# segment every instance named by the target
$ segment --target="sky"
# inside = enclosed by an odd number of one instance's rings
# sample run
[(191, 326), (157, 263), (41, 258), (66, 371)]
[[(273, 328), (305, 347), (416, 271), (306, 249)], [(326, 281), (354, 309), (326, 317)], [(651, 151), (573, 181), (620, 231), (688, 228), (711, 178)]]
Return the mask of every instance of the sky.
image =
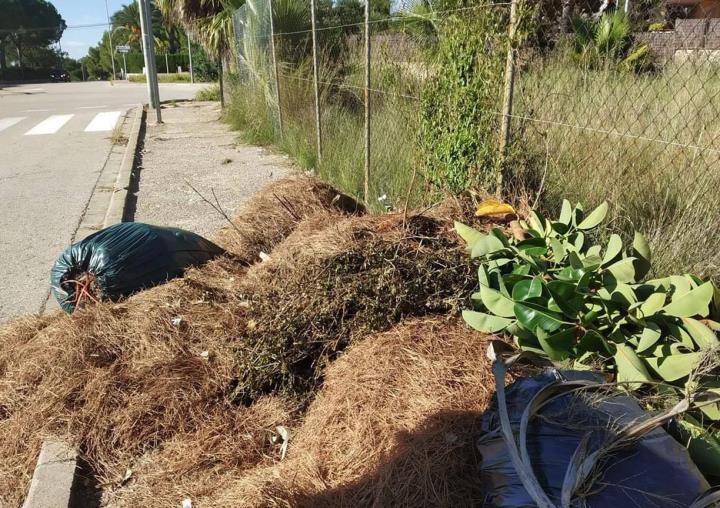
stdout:
[[(89, 47), (96, 45), (107, 28), (107, 19), (105, 7), (105, 0), (50, 0), (65, 21), (68, 27), (63, 34), (60, 43), (63, 51), (67, 52), (71, 58), (79, 58), (86, 55)], [(134, 0), (107, 0), (108, 8), (111, 15), (125, 4), (129, 3)], [(100, 23), (106, 24), (103, 26), (71, 28), (74, 26)]]

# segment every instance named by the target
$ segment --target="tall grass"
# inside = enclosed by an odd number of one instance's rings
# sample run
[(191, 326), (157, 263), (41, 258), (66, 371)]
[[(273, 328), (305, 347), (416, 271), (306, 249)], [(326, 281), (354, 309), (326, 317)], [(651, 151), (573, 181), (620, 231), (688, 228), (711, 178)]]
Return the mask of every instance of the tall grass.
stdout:
[[(292, 68), (281, 68), (280, 90), (283, 125), (282, 134), (278, 127), (277, 114), (269, 91), (262, 86), (236, 86), (226, 117), (232, 126), (240, 131), (240, 137), (244, 142), (263, 145), (273, 144), (293, 157), (303, 169), (314, 171), (318, 176), (331, 182), (341, 190), (359, 199), (364, 198), (364, 97), (354, 83), (359, 80), (356, 74), (347, 75), (338, 85), (324, 86), (321, 92), (321, 122), (323, 134), (322, 158), (317, 157), (314, 100), (310, 70), (306, 63)], [(372, 96), (371, 123), (371, 172), (369, 206), (376, 210), (402, 206), (408, 196), (413, 168), (418, 159), (415, 145), (420, 106), (416, 100), (374, 92)], [(419, 205), (425, 202), (421, 175), (409, 195), (410, 205)], [(326, 74), (320, 80), (326, 83), (338, 82), (335, 77)]]
[(692, 63), (669, 64), (657, 72), (637, 75), (629, 72), (581, 69), (561, 57), (554, 57), (530, 66), (520, 75), (516, 97), (515, 152), (523, 170), (535, 173), (531, 181), (544, 183), (544, 207), (555, 210), (563, 197), (592, 206), (604, 200), (610, 201), (614, 229), (628, 234), (633, 230), (642, 231), (649, 239), (654, 255), (653, 265), (658, 276), (685, 271), (716, 278), (720, 273), (720, 235), (716, 234), (720, 221), (720, 109), (715, 98), (720, 81), (717, 67)]
[[(539, 206), (549, 213), (556, 212), (563, 198), (592, 207), (607, 199), (611, 204), (612, 228), (629, 238), (634, 229), (647, 235), (654, 254), (653, 265), (657, 276), (688, 271), (703, 276), (720, 277), (720, 122), (720, 106), (715, 95), (720, 86), (720, 68), (689, 62), (668, 65), (651, 73), (638, 74), (626, 71), (583, 68), (560, 51), (553, 55), (526, 59), (517, 76), (510, 167), (524, 192), (540, 193)], [(341, 83), (322, 90), (323, 159), (316, 156), (313, 89), (309, 65), (281, 68), (281, 103), (285, 123), (282, 138), (277, 127), (275, 110), (268, 105), (267, 92), (245, 87), (237, 90), (227, 116), (247, 143), (275, 144), (295, 158), (303, 168), (313, 171), (353, 196), (363, 198), (363, 113), (362, 66), (357, 64), (339, 80), (335, 69), (324, 67), (321, 81)], [(413, 82), (398, 64), (374, 67), (373, 87), (386, 93), (372, 93), (371, 147), (371, 208), (382, 209), (387, 203), (399, 208), (404, 203), (414, 169), (418, 169), (418, 178), (410, 195), (410, 205), (426, 204), (434, 197), (424, 179), (418, 143), (421, 104), (401, 95), (420, 96), (425, 83), (421, 78)]]

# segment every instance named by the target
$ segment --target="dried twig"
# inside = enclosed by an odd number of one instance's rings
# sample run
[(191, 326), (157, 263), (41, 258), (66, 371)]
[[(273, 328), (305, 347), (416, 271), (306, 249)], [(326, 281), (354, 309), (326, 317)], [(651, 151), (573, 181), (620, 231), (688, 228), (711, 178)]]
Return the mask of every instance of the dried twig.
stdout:
[(201, 193), (186, 179), (185, 182), (202, 200), (208, 204), (226, 220), (240, 235), (242, 232), (233, 222), (225, 211), (223, 210), (215, 193), (214, 188), (210, 189), (215, 200), (215, 204), (208, 199)]

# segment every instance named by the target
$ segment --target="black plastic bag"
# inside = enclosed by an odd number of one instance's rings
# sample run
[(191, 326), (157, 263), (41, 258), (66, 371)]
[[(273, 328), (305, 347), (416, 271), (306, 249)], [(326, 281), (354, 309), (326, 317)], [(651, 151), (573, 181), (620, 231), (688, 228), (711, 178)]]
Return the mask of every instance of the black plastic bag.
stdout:
[[(572, 507), (601, 508), (647, 507), (658, 508), (690, 507), (710, 486), (690, 458), (686, 450), (659, 426), (640, 439), (616, 451), (604, 462), (586, 495), (572, 503)], [(580, 396), (578, 391), (562, 395), (545, 405), (529, 423), (526, 444), (534, 475), (552, 503), (561, 507), (561, 493), (566, 472), (576, 450), (582, 441), (588, 453), (601, 448), (611, 441), (619, 428), (649, 418), (632, 397), (617, 392)], [(481, 457), (481, 481), (487, 493), (480, 506), (498, 508), (528, 508), (537, 506), (523, 485), (509, 455), (508, 447), (501, 434), (497, 398), (495, 394), (491, 405), (482, 418), (483, 435), (477, 443)], [(506, 388), (507, 409), (513, 433), (517, 436), (523, 412), (535, 395), (548, 385), (561, 381), (588, 381), (594, 384), (603, 383), (602, 378), (589, 372), (551, 370), (541, 376), (522, 378)]]
[(57, 260), (51, 271), (51, 287), (56, 298), (65, 312), (72, 312), (77, 305), (96, 300), (116, 300), (129, 295), (139, 290), (157, 285), (182, 275), (186, 268), (203, 264), (215, 257), (226, 253), (222, 248), (194, 233), (175, 228), (161, 227), (140, 223), (128, 222), (114, 225), (93, 234), (67, 248)]

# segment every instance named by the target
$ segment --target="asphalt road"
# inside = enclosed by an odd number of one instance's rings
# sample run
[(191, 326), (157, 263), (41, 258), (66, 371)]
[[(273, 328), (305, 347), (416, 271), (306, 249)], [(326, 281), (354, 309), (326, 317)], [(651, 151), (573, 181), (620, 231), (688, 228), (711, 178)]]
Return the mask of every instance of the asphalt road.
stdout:
[[(0, 321), (24, 313), (43, 310), (49, 286), (49, 269), (59, 254), (71, 242), (100, 174), (109, 158), (112, 147), (110, 136), (113, 129), (129, 109), (141, 102), (147, 102), (147, 87), (143, 84), (87, 82), (28, 85), (0, 88), (0, 274)], [(161, 101), (191, 99), (203, 85), (169, 84), (160, 86)]]

